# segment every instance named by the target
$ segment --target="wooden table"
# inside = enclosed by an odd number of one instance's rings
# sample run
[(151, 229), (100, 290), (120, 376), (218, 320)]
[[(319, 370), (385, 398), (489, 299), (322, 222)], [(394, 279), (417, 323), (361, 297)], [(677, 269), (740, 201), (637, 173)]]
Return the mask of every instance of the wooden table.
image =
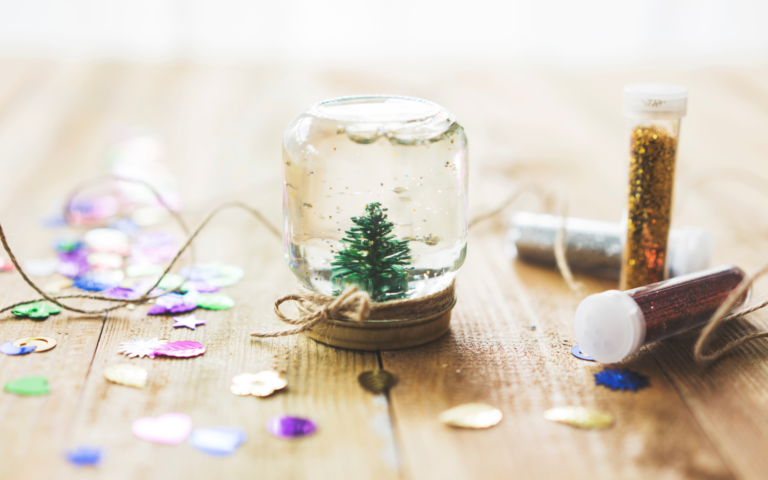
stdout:
[[(271, 311), (274, 300), (294, 287), (294, 278), (284, 263), (282, 245), (243, 212), (229, 212), (216, 219), (198, 240), (199, 257), (244, 266), (247, 277), (228, 292), (238, 303), (232, 311), (201, 313), (209, 324), (196, 330), (171, 329), (168, 317), (146, 317), (146, 307), (115, 312), (104, 319), (64, 313), (40, 322), (5, 315), (0, 323), (0, 342), (38, 334), (57, 338), (60, 344), (49, 352), (16, 357), (0, 355), (0, 384), (31, 373), (48, 376), (52, 393), (37, 398), (0, 393), (0, 478), (63, 478), (476, 479), (515, 478), (766, 478), (768, 472), (768, 342), (755, 341), (707, 368), (692, 360), (693, 332), (645, 349), (621, 365), (651, 377), (651, 387), (637, 393), (612, 391), (595, 385), (593, 375), (602, 367), (573, 358), (572, 314), (584, 295), (616, 287), (615, 283), (576, 274), (584, 293), (573, 294), (556, 271), (509, 259), (502, 250), (506, 219), (511, 210), (541, 210), (537, 198), (524, 197), (506, 214), (472, 229), (468, 256), (457, 282), (459, 299), (449, 335), (421, 348), (376, 354), (333, 349), (300, 336), (254, 342), (247, 333), (284, 328)], [(289, 119), (316, 101), (345, 94), (396, 93), (428, 98), (453, 110), (465, 127), (471, 144), (471, 212), (478, 213), (502, 200), (521, 179), (537, 180), (566, 198), (572, 215), (617, 221), (624, 205), (626, 127), (620, 109), (621, 87), (628, 82), (658, 80), (690, 87), (689, 115), (683, 123), (678, 169), (676, 225), (699, 225), (711, 229), (717, 240), (716, 263), (732, 263), (752, 272), (768, 258), (765, 182), (768, 172), (768, 69), (562, 74), (523, 71), (386, 70), (372, 71), (200, 66), (182, 63), (158, 66), (114, 64), (64, 64), (18, 60), (0, 62), (0, 218), (20, 259), (51, 257), (50, 242), (63, 231), (41, 228), (40, 218), (78, 182), (107, 171), (110, 136), (119, 125), (144, 125), (166, 141), (166, 163), (179, 178), (186, 218), (193, 226), (215, 203), (236, 198), (258, 207), (277, 225), (281, 217), (281, 138)], [(179, 411), (191, 416), (196, 427), (225, 425), (245, 427), (251, 438), (235, 455), (222, 459), (201, 454), (189, 445), (159, 446), (135, 438), (129, 429), (133, 419)], [(150, 372), (147, 388), (137, 389), (111, 384), (103, 378), (104, 367), (124, 361), (117, 344), (137, 336), (201, 341), (209, 350), (196, 359), (131, 360)], [(488, 402), (504, 412), (504, 421), (487, 431), (454, 430), (436, 421), (446, 408), (470, 401)], [(615, 414), (616, 426), (605, 431), (583, 431), (543, 420), (544, 410), (565, 404), (595, 407)], [(228, 389), (236, 373), (278, 369), (289, 379), (288, 391), (263, 399), (233, 396)], [(283, 412), (314, 418), (320, 426), (317, 435), (297, 441), (277, 440), (264, 431), (267, 418)], [(109, 451), (101, 468), (76, 469), (63, 460), (62, 450), (81, 443), (107, 446)], [(401, 381), (386, 397), (361, 390), (356, 376), (379, 366), (395, 373)], [(36, 298), (16, 273), (0, 275), (0, 304)], [(714, 346), (747, 330), (768, 328), (764, 312), (724, 326)], [(764, 295), (766, 285), (758, 283), (754, 299)]]

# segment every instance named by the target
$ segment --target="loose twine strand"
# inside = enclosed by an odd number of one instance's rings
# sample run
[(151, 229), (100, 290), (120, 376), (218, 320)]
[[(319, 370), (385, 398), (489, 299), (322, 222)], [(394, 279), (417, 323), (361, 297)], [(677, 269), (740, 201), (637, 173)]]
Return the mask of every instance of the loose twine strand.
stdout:
[[(240, 201), (225, 202), (211, 210), (191, 233), (182, 217), (172, 209), (152, 186), (142, 181), (109, 175), (94, 178), (78, 185), (70, 193), (64, 208), (65, 220), (70, 221), (74, 197), (85, 188), (108, 180), (139, 184), (149, 189), (180, 226), (188, 237), (159, 278), (147, 293), (136, 299), (116, 299), (102, 296), (82, 294), (70, 295), (50, 295), (41, 289), (26, 273), (10, 247), (4, 229), (0, 223), (0, 241), (10, 260), (25, 282), (44, 299), (66, 310), (86, 315), (105, 315), (109, 312), (133, 304), (145, 304), (158, 297), (149, 295), (160, 283), (187, 250), (192, 248), (193, 241), (215, 216), (225, 209), (236, 208), (249, 212), (276, 238), (282, 239), (282, 233), (257, 210)], [(268, 333), (251, 333), (252, 337), (269, 338), (293, 335), (310, 330), (326, 320), (338, 317), (342, 311), (347, 311), (345, 317), (358, 322), (366, 321), (376, 307), (366, 292), (360, 291), (355, 287), (350, 287), (328, 304), (318, 307), (318, 303), (310, 301), (306, 295), (291, 294), (281, 297), (275, 302), (274, 311), (280, 320), (297, 328)], [(768, 306), (768, 300), (727, 315), (756, 279), (768, 273), (768, 263), (752, 276), (745, 278), (727, 298), (704, 327), (694, 347), (694, 358), (700, 363), (714, 361), (738, 346), (756, 339), (768, 337), (768, 332), (758, 332), (745, 335), (708, 354), (704, 352), (714, 331), (723, 322), (738, 318)], [(567, 202), (563, 200), (560, 209), (561, 225), (556, 237), (555, 252), (558, 268), (564, 280), (571, 290), (580, 294), (582, 285), (575, 280), (565, 258), (565, 245)], [(526, 191), (531, 191), (544, 200), (550, 199), (549, 194), (537, 183), (527, 182), (517, 187), (510, 196), (496, 208), (471, 219), (468, 223), (469, 228), (500, 213), (513, 203)], [(112, 306), (96, 310), (83, 309), (62, 303), (60, 299), (85, 299), (116, 303)], [(295, 318), (284, 316), (279, 307), (287, 301), (297, 302), (307, 313)], [(21, 305), (38, 301), (40, 298), (16, 303), (0, 309), (0, 314)], [(403, 305), (420, 299), (402, 301)], [(452, 296), (453, 283), (449, 288)]]

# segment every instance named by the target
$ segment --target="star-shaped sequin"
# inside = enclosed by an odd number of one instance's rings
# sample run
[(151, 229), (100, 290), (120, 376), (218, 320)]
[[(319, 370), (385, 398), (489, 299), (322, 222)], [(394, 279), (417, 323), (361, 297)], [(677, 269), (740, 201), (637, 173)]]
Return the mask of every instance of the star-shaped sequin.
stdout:
[(261, 397), (269, 396), (277, 390), (283, 389), (287, 384), (286, 380), (280, 377), (278, 373), (274, 371), (263, 371), (256, 374), (244, 373), (233, 378), (233, 383), (231, 390), (233, 394), (242, 396), (251, 395)]
[(605, 368), (603, 371), (594, 374), (596, 385), (602, 385), (613, 390), (630, 390), (634, 392), (643, 388), (650, 387), (649, 377), (647, 376), (624, 369)]
[(160, 340), (157, 338), (145, 338), (143, 339), (137, 339), (120, 343), (120, 348), (118, 349), (118, 353), (122, 353), (131, 358), (137, 357), (139, 358), (144, 357), (155, 358), (155, 350), (168, 343), (167, 340)]
[(175, 322), (176, 322), (173, 326), (174, 328), (185, 327), (195, 330), (195, 327), (199, 325), (205, 325), (207, 321), (203, 320), (197, 319), (195, 315), (193, 314), (186, 317), (172, 317)]

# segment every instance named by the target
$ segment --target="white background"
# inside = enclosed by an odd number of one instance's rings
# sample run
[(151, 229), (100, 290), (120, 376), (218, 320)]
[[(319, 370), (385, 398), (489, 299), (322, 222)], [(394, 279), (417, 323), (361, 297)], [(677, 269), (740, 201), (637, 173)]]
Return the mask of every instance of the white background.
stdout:
[(0, 0), (0, 55), (85, 59), (100, 58), (153, 62), (184, 58), (207, 62), (270, 63), (347, 66), (405, 65), (410, 66), (527, 66), (575, 70), (602, 68), (687, 67), (764, 64), (768, 57), (768, 1), (748, 0), (559, 0), (555, 1), (429, 0), (269, 0)]

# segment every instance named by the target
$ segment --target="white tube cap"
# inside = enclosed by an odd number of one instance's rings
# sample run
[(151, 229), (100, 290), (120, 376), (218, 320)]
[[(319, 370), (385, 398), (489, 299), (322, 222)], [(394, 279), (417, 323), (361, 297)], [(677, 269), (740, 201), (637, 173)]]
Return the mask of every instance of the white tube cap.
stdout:
[(644, 315), (635, 301), (627, 293), (614, 290), (604, 292), (589, 296), (581, 302), (576, 311), (574, 324), (576, 337), (581, 351), (600, 363), (615, 363), (637, 352), (644, 343), (645, 335), (645, 324)]
[(626, 85), (623, 90), (623, 113), (629, 117), (678, 119), (685, 116), (687, 112), (687, 106), (688, 90), (684, 87), (676, 85), (659, 83), (642, 83)]
[(680, 227), (672, 229), (670, 233), (668, 259), (669, 265), (669, 278), (681, 276), (710, 268), (714, 252), (714, 238), (709, 230), (696, 227)]

